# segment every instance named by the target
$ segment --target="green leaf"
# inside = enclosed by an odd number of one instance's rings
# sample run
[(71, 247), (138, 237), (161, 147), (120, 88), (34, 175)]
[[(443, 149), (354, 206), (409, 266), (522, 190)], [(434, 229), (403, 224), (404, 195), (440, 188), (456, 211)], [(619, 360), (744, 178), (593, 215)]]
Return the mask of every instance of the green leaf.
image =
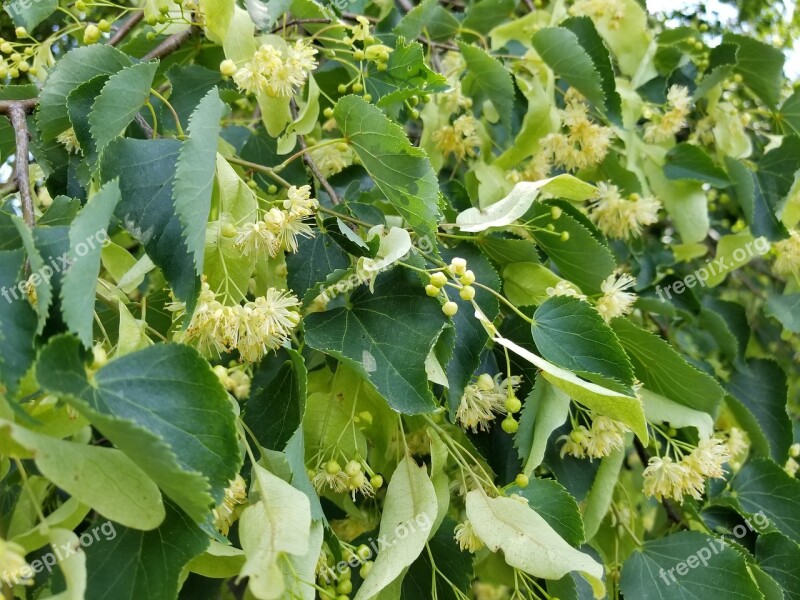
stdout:
[(510, 225), (522, 217), (536, 201), (542, 192), (576, 201), (583, 201), (594, 197), (597, 188), (584, 182), (569, 174), (562, 174), (551, 178), (533, 182), (518, 182), (507, 196), (484, 209), (474, 207), (466, 210), (457, 216), (456, 223), (463, 232), (477, 232), (484, 231), (490, 228), (500, 228)]
[(764, 359), (749, 359), (738, 366), (728, 385), (729, 392), (740, 405), (731, 407), (737, 418), (747, 430), (750, 435), (754, 450), (763, 456), (771, 457), (775, 461), (785, 460), (793, 440), (792, 425), (787, 410), (788, 391), (786, 374), (776, 362)]
[(642, 400), (646, 417), (649, 422), (658, 423), (666, 423), (677, 429), (688, 427), (694, 427), (702, 439), (709, 438), (714, 432), (714, 423), (709, 413), (692, 409), (642, 387), (638, 393)]
[(724, 391), (714, 378), (702, 372), (684, 360), (667, 342), (640, 328), (625, 319), (619, 318), (612, 321), (611, 325), (633, 365), (636, 377), (650, 390), (690, 408), (715, 416)]
[(534, 322), (531, 327), (533, 338), (538, 350), (544, 358), (593, 382), (632, 396), (633, 369), (630, 361), (613, 331), (594, 308), (586, 302), (573, 297), (553, 296), (540, 305), (533, 315)]
[(731, 484), (736, 500), (746, 514), (751, 515), (761, 512), (769, 521), (770, 525), (796, 542), (800, 544), (800, 481), (791, 477), (776, 463), (768, 459), (760, 458), (748, 462), (736, 475)]
[(159, 344), (111, 361), (96, 372), (90, 382), (79, 358), (76, 338), (62, 336), (53, 339), (40, 355), (37, 365), (38, 383), (53, 393), (66, 395), (75, 408), (155, 481), (194, 521), (201, 522), (207, 517), (211, 504), (221, 502), (225, 489), (238, 471), (241, 461), (233, 414), (228, 396), (208, 364), (195, 350), (187, 346)]
[(100, 172), (103, 182), (118, 178), (122, 198), (115, 212), (129, 233), (143, 244), (152, 261), (162, 270), (177, 297), (191, 305), (199, 287), (199, 279), (196, 274), (193, 256), (188, 250), (172, 198), (172, 189), (181, 143), (176, 140), (159, 139), (153, 140), (119, 139), (111, 142), (103, 156)]
[(42, 22), (58, 9), (58, 0), (39, 0), (27, 2), (16, 0), (4, 4), (4, 10), (12, 19), (15, 26), (24, 26), (30, 33)]
[[(183, 65), (174, 64), (165, 72), (171, 86), (171, 92), (168, 100), (177, 114), (181, 124), (185, 126), (198, 105), (214, 87), (223, 85), (222, 77), (218, 69), (212, 70), (196, 64)], [(168, 109), (162, 104), (159, 122), (166, 120), (167, 126), (174, 127), (174, 118)], [(206, 28), (211, 25), (207, 21)], [(153, 100), (154, 106), (157, 100)]]
[(365, 80), (365, 86), (368, 92), (377, 100), (376, 105), (380, 107), (398, 106), (411, 97), (419, 94), (443, 92), (450, 88), (445, 77), (433, 71), (425, 64), (422, 45), (415, 41), (407, 42), (402, 38), (398, 38), (395, 49), (390, 54), (385, 70), (378, 70), (374, 63), (370, 65), (369, 75)]
[(92, 136), (95, 140), (97, 153), (101, 154), (110, 141), (122, 134), (148, 99), (158, 63), (159, 62), (138, 63), (121, 70), (110, 77), (93, 105), (89, 120)]
[(579, 571), (592, 585), (596, 599), (605, 596), (605, 587), (602, 581), (603, 567), (588, 555), (573, 548), (538, 514), (524, 502), (505, 497), (490, 498), (482, 488), (468, 492), (466, 500), (466, 513), (477, 536), (494, 552), (502, 549), (506, 561), (510, 566), (520, 569), (533, 576), (548, 579), (559, 579), (571, 571)]
[[(132, 528), (148, 530), (158, 527), (164, 519), (165, 513), (159, 490), (155, 483), (123, 453), (116, 449), (93, 446), (58, 439), (28, 430), (7, 421), (0, 420), (0, 445), (4, 446), (4, 454), (25, 458), (33, 458), (39, 471), (55, 485), (107, 518)], [(25, 451), (20, 453), (13, 443), (18, 444)]]
[(760, 567), (780, 585), (784, 593), (786, 600), (800, 600), (800, 574), (796, 566), (800, 563), (800, 546), (785, 536), (775, 532), (760, 535), (756, 542), (755, 555)]
[(768, 297), (765, 309), (766, 313), (779, 321), (786, 330), (796, 333), (800, 333), (800, 293), (781, 295), (772, 295)]
[(554, 386), (541, 375), (537, 374), (535, 384), (525, 401), (519, 422), (519, 429), (514, 439), (515, 445), (518, 449), (520, 459), (523, 463), (523, 473), (530, 477), (535, 469), (542, 463), (550, 436), (558, 428), (565, 423), (569, 415), (570, 399), (564, 392)]
[(68, 114), (76, 138), (80, 146), (81, 152), (90, 164), (94, 164), (97, 159), (97, 148), (95, 140), (91, 132), (91, 125), (89, 119), (95, 101), (102, 91), (110, 77), (107, 73), (96, 76), (73, 89), (67, 97), (67, 104)]
[(241, 302), (247, 294), (251, 277), (253, 273), (257, 258), (255, 254), (247, 255), (242, 252), (241, 247), (236, 244), (236, 236), (225, 236), (225, 224), (233, 225), (235, 221), (229, 213), (220, 213), (220, 220), (209, 222), (206, 228), (203, 269), (206, 280), (212, 290), (218, 293), (226, 294), (229, 302)]
[(687, 143), (681, 143), (668, 150), (665, 159), (664, 172), (668, 179), (673, 180), (687, 179), (707, 183), (715, 187), (722, 188), (729, 186), (731, 182), (724, 170), (715, 164), (713, 160), (701, 147)]
[(348, 143), (355, 151), (364, 167), (373, 179), (380, 190), (399, 213), (419, 235), (434, 239), (439, 213), (439, 190), (436, 176), (425, 153), (421, 150), (411, 145), (402, 129), (384, 116), (380, 109), (355, 96), (346, 96), (338, 101), (334, 110), (334, 116)]
[(86, 559), (82, 552), (74, 556), (62, 556), (59, 550), (68, 546), (79, 547), (80, 543), (79, 537), (72, 531), (65, 529), (51, 529), (48, 536), (51, 547), (55, 554), (58, 566), (64, 578), (66, 590), (50, 597), (50, 600), (84, 600), (86, 592), (88, 575), (86, 567)]
[(566, 27), (545, 27), (534, 34), (532, 40), (533, 46), (541, 58), (555, 73), (583, 95), (590, 102), (604, 113), (619, 115), (620, 101), (614, 85), (613, 73), (607, 51), (598, 37), (597, 32), (589, 19), (584, 17), (569, 19)]
[(398, 577), (404, 569), (412, 564), (424, 549), (430, 533), (429, 529), (437, 514), (437, 502), (435, 489), (424, 465), (418, 466), (408, 454), (401, 460), (393, 474), (387, 490), (378, 538), (386, 540), (386, 546), (382, 545), (366, 578), (355, 596), (355, 600), (369, 600), (375, 597)]
[[(36, 333), (40, 334), (44, 328), (50, 312), (53, 296), (53, 286), (56, 274), (53, 270), (53, 265), (63, 269), (61, 261), (56, 262), (52, 261), (47, 264), (37, 243), (38, 234), (47, 234), (49, 230), (35, 227), (32, 231), (21, 218), (14, 216), (12, 219), (16, 227), (26, 253), (31, 274), (29, 280), (36, 290), (36, 310), (38, 321)], [(17, 288), (18, 293), (22, 293), (24, 288)]]
[[(425, 295), (418, 280), (414, 281), (402, 268), (397, 268), (378, 278), (373, 295), (366, 287), (361, 287), (352, 294), (349, 305), (310, 315), (305, 318), (306, 343), (311, 347), (342, 360), (368, 379), (394, 409), (407, 414), (415, 414), (434, 410), (434, 400), (427, 383), (425, 361), (446, 322), (438, 303)], [(401, 347), (396, 343), (399, 339), (404, 340)]]
[[(585, 500), (582, 504), (583, 515), (582, 515), (586, 541), (590, 541), (594, 538), (610, 508), (614, 496), (614, 492), (620, 480), (621, 468), (626, 456), (626, 452), (624, 448), (614, 450), (608, 455), (600, 460), (600, 464)], [(626, 439), (626, 447), (630, 441)]]
[(288, 286), (299, 298), (303, 298), (306, 303), (312, 300), (310, 292), (318, 293), (317, 284), (325, 282), (327, 277), (337, 271), (349, 268), (351, 263), (350, 258), (334, 241), (331, 236), (324, 233), (320, 233), (311, 238), (304, 238), (299, 241), (297, 252), (286, 255), (287, 279)]
[(734, 34), (726, 33), (723, 37), (723, 42), (737, 44), (739, 48), (736, 57), (735, 72), (742, 76), (746, 85), (770, 108), (776, 108), (780, 100), (783, 83), (783, 67), (786, 59), (784, 53), (778, 48), (752, 38)]
[(710, 225), (708, 210), (708, 199), (701, 183), (688, 180), (673, 181), (667, 178), (661, 165), (649, 160), (644, 163), (644, 170), (655, 194), (662, 202), (679, 233), (684, 244), (700, 242), (706, 238)]
[(485, 100), (490, 100), (494, 106), (506, 131), (511, 134), (511, 118), (515, 93), (514, 86), (511, 76), (502, 63), (479, 48), (460, 42), (458, 46), (467, 66), (467, 73), (462, 82), (464, 93), (472, 97), (476, 106), (481, 104)]
[[(742, 162), (726, 156), (726, 166), (734, 183), (734, 191), (752, 235), (757, 236), (763, 236), (772, 241), (784, 238), (787, 234), (786, 229), (777, 217), (776, 212), (770, 204), (771, 194), (776, 194), (775, 198), (782, 198), (789, 190), (781, 181), (780, 177), (772, 176), (769, 171), (756, 173)], [(777, 162), (779, 148), (768, 153), (762, 160), (770, 156), (770, 162)], [(791, 168), (792, 164), (784, 164), (782, 168)]]
[(102, 242), (107, 239), (107, 230), (113, 213), (120, 199), (120, 191), (118, 181), (112, 180), (104, 185), (89, 201), (72, 223), (69, 234), (70, 242), (70, 255), (73, 261), (64, 275), (61, 290), (61, 307), (65, 322), (83, 343), (86, 348), (91, 347), (93, 340), (93, 321), (95, 298), (94, 292), (100, 270)]
[[(256, 369), (252, 377), (250, 394), (246, 402), (242, 419), (258, 440), (261, 446), (269, 450), (283, 451), (289, 441), (300, 426), (305, 410), (307, 371), (302, 357), (295, 350), (285, 350), (288, 356), (276, 370), (273, 365), (276, 361), (262, 361)], [(282, 350), (280, 357), (284, 358)]]
[(89, 576), (85, 600), (135, 600), (141, 598), (152, 600), (175, 600), (178, 594), (181, 571), (192, 559), (202, 553), (208, 545), (210, 539), (189, 518), (178, 509), (167, 503), (166, 518), (158, 529), (144, 532), (116, 525), (108, 533), (103, 529), (100, 534), (106, 537), (84, 548)]
[(239, 577), (249, 577), (248, 587), (256, 598), (279, 598), (285, 585), (278, 563), (282, 555), (304, 556), (308, 551), (311, 522), (310, 504), (306, 495), (258, 464), (253, 464), (254, 486), (258, 489), (260, 500), (247, 507), (240, 516), (239, 529), (242, 548), (248, 557), (240, 572)]
[(211, 206), (211, 200), (215, 177), (217, 140), (220, 132), (220, 121), (224, 107), (216, 87), (212, 89), (200, 102), (190, 118), (187, 132), (189, 136), (183, 143), (177, 160), (173, 191), (173, 201), (178, 218), (183, 226), (188, 252), (193, 255), (197, 276), (203, 273), (206, 227)]
[(458, 33), (460, 24), (458, 20), (435, 0), (424, 0), (406, 14), (393, 31), (397, 36), (402, 36), (406, 39), (415, 39), (423, 35), (434, 41), (443, 41), (451, 38)]
[(510, 349), (515, 353), (538, 368), (542, 370), (542, 376), (565, 393), (572, 399), (601, 414), (624, 423), (646, 444), (648, 435), (642, 403), (636, 396), (628, 396), (618, 392), (581, 379), (573, 373), (555, 365), (509, 340), (495, 334), (493, 338), (496, 342)]
[(552, 479), (531, 478), (527, 486), (521, 488), (515, 485), (507, 490), (508, 495), (517, 494), (528, 500), (528, 505), (538, 514), (566, 541), (573, 546), (579, 546), (584, 540), (584, 533), (583, 524), (576, 500), (561, 484)]
[(17, 288), (25, 258), (24, 250), (0, 251), (0, 292), (3, 297), (0, 303), (0, 342), (4, 348), (0, 356), (0, 382), (12, 397), (15, 394), (19, 383), (35, 359), (34, 339), (37, 329), (37, 316), (26, 295)]
[(446, 517), (428, 544), (429, 552), (423, 551), (417, 560), (412, 564), (402, 582), (402, 598), (426, 598), (431, 594), (432, 584), (435, 580), (435, 598), (442, 600), (457, 600), (464, 596), (457, 595), (452, 586), (464, 593), (468, 591), (474, 575), (471, 554), (461, 551), (454, 538), (455, 521)]
[(744, 558), (722, 540), (694, 531), (682, 531), (663, 538), (647, 541), (626, 560), (622, 568), (620, 588), (625, 597), (664, 600), (694, 600), (707, 597), (711, 589), (715, 597), (733, 600), (763, 600), (763, 596), (750, 576)]
[(552, 219), (551, 207), (545, 204), (536, 204), (533, 213), (537, 226), (544, 228), (552, 224), (556, 231), (569, 233), (569, 239), (565, 243), (559, 236), (549, 232), (534, 232), (534, 238), (555, 265), (562, 277), (575, 284), (585, 293), (599, 293), (602, 282), (615, 271), (616, 263), (614, 257), (607, 245), (596, 237), (587, 225), (565, 211), (558, 219)]

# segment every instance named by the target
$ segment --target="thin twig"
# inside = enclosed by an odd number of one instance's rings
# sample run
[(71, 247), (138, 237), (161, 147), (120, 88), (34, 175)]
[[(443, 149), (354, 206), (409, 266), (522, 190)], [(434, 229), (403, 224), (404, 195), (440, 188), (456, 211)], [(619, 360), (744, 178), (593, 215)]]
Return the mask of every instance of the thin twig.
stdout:
[[(341, 200), (336, 192), (322, 173), (311, 156), (307, 151), (308, 147), (303, 136), (298, 134), (297, 139), (303, 153), (303, 160), (328, 194), (332, 203), (336, 205), (340, 204)], [(290, 106), (293, 118), (297, 120), (297, 107), (293, 99)]]
[(200, 30), (196, 26), (192, 26), (169, 37), (142, 58), (143, 61), (151, 60), (157, 58), (162, 58), (179, 49), (185, 42), (196, 34)]
[(127, 20), (122, 25), (107, 42), (108, 45), (115, 46), (120, 43), (135, 26), (143, 19), (144, 11), (141, 11), (136, 13)]
[(275, 33), (288, 28), (296, 25), (309, 24), (329, 24), (332, 20), (325, 18), (309, 18), (305, 19), (293, 19), (288, 21), (284, 23), (277, 24), (271, 31), (271, 33)]
[(20, 100), (6, 100), (0, 101), (0, 114), (9, 114), (10, 108), (17, 106), (22, 107), (27, 112), (31, 112), (38, 103), (39, 99), (37, 98), (30, 98), (32, 99)]
[(29, 178), (29, 134), (26, 120), (27, 110), (22, 104), (18, 103), (12, 105), (8, 110), (8, 116), (15, 133), (16, 146), (15, 155), (15, 178), (19, 192), (24, 220), (31, 229), (35, 223), (35, 216)]

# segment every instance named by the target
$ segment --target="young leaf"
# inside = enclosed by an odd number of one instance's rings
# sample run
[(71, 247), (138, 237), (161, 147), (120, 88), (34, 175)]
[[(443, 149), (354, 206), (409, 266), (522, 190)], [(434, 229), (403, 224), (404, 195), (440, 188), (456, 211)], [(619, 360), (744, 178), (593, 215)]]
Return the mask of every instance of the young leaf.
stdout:
[(367, 577), (356, 595), (354, 600), (369, 600), (376, 597), (379, 593), (401, 575), (404, 569), (412, 564), (423, 550), (428, 539), (430, 526), (437, 514), (437, 506), (436, 493), (425, 466), (418, 466), (410, 456), (405, 456), (398, 465), (388, 486), (378, 538), (387, 541), (379, 547), (378, 554)]
[(112, 180), (107, 183), (92, 197), (72, 223), (69, 234), (71, 263), (64, 276), (61, 288), (61, 308), (66, 324), (79, 338), (85, 347), (92, 346), (93, 320), (95, 297), (94, 290), (100, 269), (102, 244), (107, 239), (107, 230), (114, 211), (121, 197), (118, 181)]
[(520, 420), (520, 426), (514, 441), (519, 451), (519, 456), (523, 463), (523, 473), (530, 477), (534, 471), (543, 461), (548, 440), (553, 431), (565, 423), (569, 414), (570, 398), (562, 391), (543, 378), (542, 374), (537, 374), (534, 388), (525, 400)]
[(713, 160), (701, 147), (687, 143), (681, 143), (670, 149), (666, 156), (664, 172), (668, 179), (674, 180), (687, 179), (707, 183), (715, 187), (722, 188), (729, 186), (731, 182), (728, 176), (723, 169), (715, 164)]
[(0, 356), (0, 382), (12, 396), (16, 392), (20, 380), (29, 369), (35, 358), (34, 339), (37, 329), (37, 315), (27, 298), (25, 293), (19, 289), (18, 284), (25, 259), (24, 250), (0, 251), (0, 292), (2, 296), (0, 303), (0, 340), (4, 349)]
[(334, 110), (334, 116), (348, 143), (355, 151), (364, 167), (391, 204), (419, 235), (434, 239), (439, 213), (439, 190), (436, 176), (425, 153), (418, 148), (412, 146), (402, 129), (384, 116), (380, 109), (355, 96), (346, 96), (338, 101)]
[(459, 41), (459, 49), (467, 65), (468, 73), (462, 84), (465, 92), (472, 97), (476, 105), (486, 100), (491, 101), (500, 117), (501, 122), (508, 133), (511, 133), (511, 118), (515, 93), (512, 77), (502, 63), (481, 49)]
[(178, 218), (183, 226), (188, 250), (194, 257), (196, 273), (201, 276), (203, 271), (206, 231), (206, 225), (208, 220), (215, 174), (217, 139), (219, 135), (221, 118), (224, 106), (219, 97), (218, 89), (214, 88), (201, 101), (189, 119), (188, 132), (189, 138), (183, 142), (177, 161), (173, 192), (173, 201)]
[(602, 598), (605, 594), (605, 587), (602, 581), (603, 567), (589, 556), (573, 548), (538, 514), (524, 502), (506, 497), (491, 498), (481, 489), (469, 491), (466, 500), (466, 513), (476, 534), (492, 552), (502, 550), (508, 564), (536, 577), (547, 579), (559, 579), (571, 571), (577, 571), (584, 575), (592, 586), (595, 598)]
[(764, 571), (780, 584), (786, 600), (800, 600), (800, 574), (797, 569), (797, 565), (800, 564), (800, 546), (782, 534), (775, 532), (759, 535), (756, 542), (755, 555), (759, 565)]

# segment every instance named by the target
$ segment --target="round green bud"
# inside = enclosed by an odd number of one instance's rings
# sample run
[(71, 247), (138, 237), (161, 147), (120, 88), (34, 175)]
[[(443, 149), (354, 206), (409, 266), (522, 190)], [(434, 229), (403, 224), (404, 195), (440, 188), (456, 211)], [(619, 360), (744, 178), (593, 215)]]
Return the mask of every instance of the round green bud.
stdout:
[(560, 237), (561, 241), (564, 242), (568, 241), (570, 238), (569, 232), (567, 231), (562, 231)]
[(366, 478), (363, 472), (360, 471), (348, 477), (348, 485), (353, 489), (361, 488), (365, 484)]
[(453, 317), (458, 311), (458, 305), (452, 301), (448, 301), (442, 306), (442, 310), (445, 315), (449, 317)]
[(354, 59), (359, 61), (364, 59), (365, 55), (363, 51), (364, 50), (356, 50), (354, 53)]
[(362, 544), (356, 549), (356, 553), (362, 561), (367, 561), (372, 555), (372, 550), (366, 544)]
[(371, 102), (372, 101), (372, 97), (371, 95), (367, 93), (362, 96), (363, 100), (367, 102)]
[(151, 32), (153, 31), (146, 33), (146, 38), (148, 41), (152, 41), (155, 40), (156, 36), (155, 32)]
[(509, 413), (518, 413), (521, 409), (521, 402), (516, 396), (512, 396), (507, 398), (505, 402), (505, 407)]
[(430, 297), (436, 297), (438, 296), (440, 292), (440, 288), (434, 285), (430, 284), (429, 284), (425, 286), (425, 290), (426, 294)]
[(443, 272), (439, 271), (430, 275), (430, 284), (439, 288), (443, 287), (447, 282), (447, 276)]
[(359, 82), (357, 82), (352, 85), (352, 91), (356, 93), (359, 93), (363, 91), (363, 85)]
[(85, 12), (86, 10), (86, 5), (84, 1), (82, 0), (78, 0), (75, 4), (75, 8), (79, 11), (81, 12)]
[(359, 571), (359, 573), (362, 579), (366, 579), (366, 578), (371, 570), (373, 563), (372, 561), (366, 561), (361, 567)]
[(459, 275), (464, 275), (466, 271), (467, 263), (465, 259), (458, 257), (456, 257), (451, 260), (450, 269), (454, 274)]
[(384, 483), (384, 481), (383, 477), (379, 474), (375, 474), (370, 478), (370, 482), (372, 486), (374, 489), (378, 489), (382, 487)]
[(276, 185), (272, 184), (268, 186), (267, 191), (270, 195), (273, 195), (277, 193), (278, 189)]
[(518, 430), (519, 424), (512, 416), (508, 416), (502, 421), (501, 425), (502, 429), (507, 433), (512, 434)]
[(326, 463), (325, 468), (326, 472), (331, 475), (335, 475), (341, 471), (341, 466), (336, 460), (332, 459)]
[(420, 115), (419, 111), (416, 109), (412, 109), (409, 113), (409, 117), (413, 120), (415, 120), (419, 119)]
[(221, 62), (219, 69), (221, 74), (225, 77), (231, 77), (237, 72), (237, 68), (235, 62), (230, 59), (226, 59)]
[(111, 24), (105, 19), (101, 19), (98, 23), (97, 25), (101, 32), (110, 32), (111, 28)]
[(529, 477), (522, 473), (521, 473), (517, 475), (515, 479), (515, 483), (518, 487), (522, 488), (526, 487), (529, 483)]
[(380, 71), (386, 71), (388, 68), (388, 64), (385, 62), (378, 62), (377, 65), (377, 70)]
[(29, 34), (28, 33), (25, 27), (15, 27), (15, 34), (17, 38), (21, 38), (25, 37)]
[(163, 14), (167, 14), (169, 12), (170, 8), (168, 5), (164, 4), (158, 7), (159, 12)]
[(350, 593), (353, 589), (353, 585), (351, 581), (347, 580), (345, 581), (340, 581), (337, 586), (337, 590), (340, 594), (344, 594), (346, 595)]
[(327, 118), (332, 118), (333, 116), (333, 109), (330, 107), (328, 107), (323, 110), (323, 115)]
[(477, 382), (477, 386), (480, 390), (484, 391), (488, 391), (494, 389), (494, 380), (491, 375), (487, 373), (482, 373), (478, 378)]
[(470, 301), (474, 299), (476, 291), (474, 287), (467, 285), (460, 289), (459, 295), (462, 299), (466, 301)]
[(470, 270), (466, 270), (463, 275), (459, 279), (460, 283), (464, 285), (470, 285), (475, 282), (475, 277), (474, 272)]
[(347, 92), (347, 86), (344, 84), (339, 84), (337, 89), (340, 94), (343, 94)]
[(554, 220), (558, 220), (562, 214), (562, 212), (563, 212), (561, 208), (557, 206), (553, 206), (552, 208), (551, 206), (551, 218)]
[(13, 51), (13, 46), (8, 42), (4, 42), (0, 44), (0, 51), (4, 53), (5, 54), (11, 54)]
[(93, 24), (89, 24), (85, 29), (83, 39), (84, 43), (88, 45), (96, 43), (101, 38), (101, 33), (98, 27)]
[(348, 476), (354, 476), (362, 471), (362, 465), (358, 462), (354, 460), (350, 460), (345, 467), (345, 471)]
[(231, 223), (227, 222), (222, 225), (221, 230), (222, 237), (231, 238), (235, 237), (238, 233), (237, 228)]

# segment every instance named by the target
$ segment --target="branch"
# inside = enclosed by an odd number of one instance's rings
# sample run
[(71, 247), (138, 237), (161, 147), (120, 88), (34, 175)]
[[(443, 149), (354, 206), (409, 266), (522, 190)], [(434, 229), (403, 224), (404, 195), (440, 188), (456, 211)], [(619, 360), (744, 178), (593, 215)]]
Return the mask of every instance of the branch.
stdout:
[(20, 196), (24, 221), (31, 228), (36, 224), (29, 178), (29, 134), (26, 121), (27, 109), (22, 103), (13, 103), (8, 109), (8, 116), (15, 133), (16, 146), (15, 155), (15, 172), (14, 176)]
[(406, 13), (410, 12), (415, 8), (411, 1), (409, 0), (396, 0), (397, 2), (400, 6)]
[(275, 33), (288, 28), (297, 25), (318, 23), (316, 24), (327, 24), (331, 23), (331, 20), (326, 18), (308, 18), (306, 19), (293, 19), (281, 24), (276, 25), (271, 31), (271, 33)]
[(151, 51), (141, 58), (145, 61), (157, 58), (162, 58), (179, 49), (181, 45), (191, 38), (196, 33), (200, 31), (195, 25), (190, 27), (169, 37)]
[(31, 98), (33, 99), (19, 100), (6, 100), (0, 101), (0, 114), (10, 114), (10, 109), (17, 106), (21, 107), (27, 112), (31, 112), (39, 102), (38, 98)]
[(126, 21), (123, 24), (106, 43), (111, 46), (115, 46), (120, 43), (137, 24), (142, 21), (144, 15), (144, 11), (140, 11), (132, 16)]
[[(341, 201), (338, 195), (320, 170), (311, 156), (309, 152), (306, 151), (308, 147), (303, 136), (298, 134), (298, 142), (303, 152), (303, 160), (328, 194), (333, 204), (338, 205)], [(291, 105), (291, 110), (293, 119), (297, 119), (297, 107), (293, 99)]]

